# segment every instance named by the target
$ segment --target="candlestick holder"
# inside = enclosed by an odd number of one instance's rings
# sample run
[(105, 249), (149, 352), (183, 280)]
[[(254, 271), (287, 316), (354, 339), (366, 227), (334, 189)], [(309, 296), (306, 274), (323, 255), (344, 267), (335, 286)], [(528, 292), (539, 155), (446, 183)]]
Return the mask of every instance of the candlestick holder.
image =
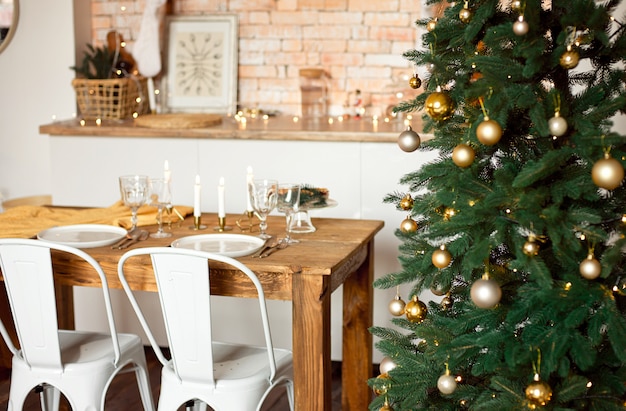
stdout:
[(226, 218), (224, 217), (218, 217), (218, 226), (214, 227), (214, 230), (220, 232), (231, 231), (232, 229), (232, 227), (230, 226), (226, 226)]
[(240, 231), (244, 232), (248, 232), (252, 233), (255, 229), (255, 227), (258, 227), (258, 222), (257, 224), (253, 223), (254, 213), (253, 211), (247, 211), (247, 210), (242, 213), (242, 217), (236, 220), (236, 224)]
[(192, 230), (203, 230), (207, 228), (207, 226), (201, 224), (201, 216), (194, 216), (194, 225), (190, 227), (188, 227)]

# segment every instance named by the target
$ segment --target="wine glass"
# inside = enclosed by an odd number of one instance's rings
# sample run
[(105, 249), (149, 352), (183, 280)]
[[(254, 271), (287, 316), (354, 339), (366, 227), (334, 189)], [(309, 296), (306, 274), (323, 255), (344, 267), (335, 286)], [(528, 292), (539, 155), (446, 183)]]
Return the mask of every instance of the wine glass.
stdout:
[(164, 238), (169, 237), (173, 234), (163, 231), (163, 209), (171, 205), (172, 199), (170, 181), (163, 178), (154, 178), (150, 180), (150, 204), (157, 207), (157, 220), (158, 228), (156, 233), (150, 234), (150, 237), (157, 238)]
[(260, 221), (260, 232), (259, 237), (266, 239), (272, 237), (266, 233), (267, 225), (266, 220), (269, 213), (275, 209), (277, 204), (278, 184), (277, 180), (255, 179), (248, 185), (248, 189), (251, 203), (253, 210)]
[(277, 210), (286, 214), (286, 234), (282, 242), (291, 244), (300, 242), (298, 240), (291, 238), (290, 233), (291, 233), (290, 228), (291, 223), (294, 213), (298, 210), (300, 199), (300, 184), (279, 184), (278, 191)]
[(149, 183), (149, 177), (142, 175), (128, 175), (119, 177), (119, 183), (122, 199), (125, 205), (131, 209), (131, 229), (128, 231), (134, 231), (137, 227), (137, 212), (139, 208), (147, 202), (150, 188)]

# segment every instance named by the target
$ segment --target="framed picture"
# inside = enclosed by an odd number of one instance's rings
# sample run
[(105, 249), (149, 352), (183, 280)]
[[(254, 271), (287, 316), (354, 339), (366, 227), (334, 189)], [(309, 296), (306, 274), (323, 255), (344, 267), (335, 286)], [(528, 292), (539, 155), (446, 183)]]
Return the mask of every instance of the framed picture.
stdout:
[(223, 15), (170, 17), (168, 21), (167, 28), (165, 86), (164, 95), (165, 105), (170, 112), (201, 112), (230, 114), (236, 111), (238, 66), (238, 24), (237, 15)]

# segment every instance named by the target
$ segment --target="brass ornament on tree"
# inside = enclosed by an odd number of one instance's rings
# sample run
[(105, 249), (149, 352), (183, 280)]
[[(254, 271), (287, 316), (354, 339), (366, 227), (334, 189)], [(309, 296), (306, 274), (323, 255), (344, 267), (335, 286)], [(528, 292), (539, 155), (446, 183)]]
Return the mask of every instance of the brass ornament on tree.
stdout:
[(447, 267), (451, 263), (452, 257), (449, 251), (447, 250), (445, 245), (441, 245), (438, 249), (433, 252), (432, 257), (432, 262), (435, 267), (442, 269)]
[(437, 20), (438, 19), (434, 18), (427, 22), (426, 27), (427, 31), (432, 31), (436, 28), (437, 24)]
[(422, 81), (417, 74), (414, 74), (409, 80), (409, 86), (413, 89), (417, 89), (422, 86)]
[(400, 204), (401, 209), (405, 211), (409, 211), (413, 209), (414, 203), (414, 201), (410, 193), (408, 193), (401, 199)]
[(417, 323), (421, 323), (426, 317), (428, 311), (426, 306), (423, 302), (419, 300), (417, 296), (413, 296), (413, 297), (406, 305), (405, 310), (405, 314), (407, 318), (410, 322)]
[(377, 395), (382, 395), (386, 394), (391, 385), (391, 383), (389, 375), (385, 373), (386, 374), (381, 374), (376, 377), (378, 381), (373, 388), (374, 393)]
[(511, 10), (515, 12), (519, 12), (522, 11), (522, 1), (520, 0), (513, 0), (511, 3)]
[(452, 309), (453, 302), (452, 297), (451, 299), (450, 293), (447, 293), (442, 299), (440, 303), (441, 306), (443, 310), (449, 310), (451, 307)]
[(457, 166), (462, 168), (466, 168), (472, 165), (475, 158), (475, 152), (473, 148), (468, 144), (461, 143), (454, 148), (452, 154), (452, 160)]
[(540, 248), (538, 243), (537, 242), (537, 237), (533, 234), (528, 235), (528, 240), (524, 243), (523, 248), (523, 253), (528, 256), (534, 256), (538, 255)]
[(468, 1), (465, 1), (464, 6), (461, 10), (460, 9), (459, 16), (460, 20), (464, 23), (468, 23), (470, 22), (473, 15), (472, 11), (469, 8)]
[(609, 152), (605, 152), (604, 157), (595, 163), (592, 168), (592, 180), (597, 186), (608, 190), (612, 190), (620, 186), (624, 178), (624, 168), (620, 162), (611, 156)]
[(535, 374), (532, 382), (526, 387), (525, 391), (525, 395), (528, 401), (528, 406), (530, 409), (534, 409), (545, 406), (551, 399), (552, 395), (552, 390), (548, 383), (541, 380), (538, 374)]
[(379, 410), (380, 411), (394, 411), (394, 410), (389, 404), (387, 399), (386, 398), (385, 403)]
[(503, 132), (502, 128), (498, 122), (489, 118), (488, 116), (485, 116), (483, 121), (478, 125), (476, 131), (476, 135), (478, 139), (481, 143), (485, 145), (490, 146), (497, 144), (500, 140), (502, 136)]
[(559, 63), (563, 68), (568, 69), (573, 69), (578, 65), (580, 57), (578, 51), (571, 46), (567, 46), (566, 51), (562, 54), (560, 58)]
[(400, 230), (405, 233), (412, 233), (418, 230), (418, 223), (409, 216), (403, 220), (400, 225)]
[(454, 112), (455, 106), (451, 97), (446, 93), (442, 91), (440, 87), (437, 87), (436, 91), (430, 94), (425, 101), (425, 111), (434, 121), (444, 121), (450, 118)]

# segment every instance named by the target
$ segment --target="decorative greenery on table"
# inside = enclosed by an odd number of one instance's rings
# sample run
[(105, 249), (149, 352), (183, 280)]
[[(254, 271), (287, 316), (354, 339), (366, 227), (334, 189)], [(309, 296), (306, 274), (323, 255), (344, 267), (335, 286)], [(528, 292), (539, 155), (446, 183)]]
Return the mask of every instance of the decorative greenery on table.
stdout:
[(318, 188), (310, 186), (305, 184), (301, 187), (300, 202), (300, 206), (319, 207), (326, 206), (326, 201), (328, 194), (328, 190), (324, 188)]

